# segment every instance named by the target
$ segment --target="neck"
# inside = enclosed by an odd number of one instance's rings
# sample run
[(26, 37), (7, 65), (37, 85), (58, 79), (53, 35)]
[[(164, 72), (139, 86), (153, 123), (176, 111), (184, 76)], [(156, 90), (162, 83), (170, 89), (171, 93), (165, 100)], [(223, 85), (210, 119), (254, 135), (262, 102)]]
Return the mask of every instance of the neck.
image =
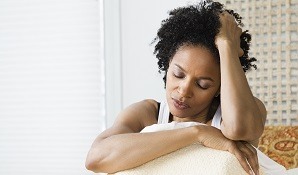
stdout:
[(193, 117), (188, 117), (182, 118), (175, 116), (173, 116), (173, 121), (180, 122), (194, 122), (205, 123), (205, 122), (207, 115), (208, 114), (204, 114), (204, 115)]

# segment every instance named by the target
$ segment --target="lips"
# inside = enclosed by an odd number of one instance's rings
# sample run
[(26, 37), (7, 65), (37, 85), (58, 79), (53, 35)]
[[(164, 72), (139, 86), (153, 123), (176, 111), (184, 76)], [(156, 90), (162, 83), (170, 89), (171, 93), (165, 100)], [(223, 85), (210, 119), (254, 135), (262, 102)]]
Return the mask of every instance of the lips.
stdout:
[(190, 106), (185, 103), (175, 99), (173, 99), (173, 103), (176, 108), (180, 110), (184, 110), (188, 108), (190, 108)]

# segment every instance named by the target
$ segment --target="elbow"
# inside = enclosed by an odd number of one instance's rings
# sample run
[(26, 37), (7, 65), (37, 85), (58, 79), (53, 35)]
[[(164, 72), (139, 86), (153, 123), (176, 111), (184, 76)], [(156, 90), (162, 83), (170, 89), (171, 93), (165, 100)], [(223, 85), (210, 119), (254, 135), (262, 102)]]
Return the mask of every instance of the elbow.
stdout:
[(229, 112), (221, 115), (230, 117), (225, 120), (223, 116), (223, 119), (221, 125), (221, 130), (224, 136), (232, 140), (253, 141), (259, 139), (263, 133), (264, 129), (264, 123), (265, 125), (264, 119), (266, 115), (267, 114), (258, 110), (247, 110), (249, 109), (242, 111), (239, 110), (233, 113)]
[(98, 173), (100, 172), (99, 168), (100, 169), (99, 163), (93, 159), (89, 158), (89, 156), (88, 156), (85, 162), (85, 166), (87, 170), (93, 171), (94, 173)]
[(224, 118), (221, 125), (222, 129), (221, 129), (224, 136), (232, 140), (253, 141), (254, 141), (260, 138), (263, 133), (267, 113), (265, 107), (261, 101), (257, 99), (256, 100), (257, 107), (256, 105), (252, 105), (250, 106), (252, 107), (243, 109), (244, 108), (237, 108), (233, 110), (229, 111), (226, 110), (226, 111), (222, 113), (222, 116), (230, 116), (225, 120)]
[(253, 141), (261, 137), (262, 134), (264, 129), (264, 125), (260, 124), (262, 125), (251, 127), (246, 127), (242, 125), (230, 126), (226, 127), (223, 125), (222, 131), (223, 135), (229, 139), (234, 140), (252, 141)]
[(93, 163), (89, 162), (86, 161), (85, 164), (86, 169), (90, 171), (94, 171), (92, 172), (97, 173), (95, 169), (95, 167)]
[(95, 154), (94, 153), (92, 154), (89, 153), (85, 162), (85, 165), (86, 169), (95, 173), (114, 173), (120, 170), (117, 169), (117, 164), (115, 163), (110, 163), (113, 161), (107, 161), (111, 159), (107, 157), (104, 158), (99, 156), (100, 157), (97, 157), (91, 156)]
[(95, 152), (91, 150), (90, 150), (87, 156), (85, 163), (85, 168), (90, 171), (95, 172), (93, 173), (106, 172), (102, 169), (104, 168), (101, 154), (97, 152)]

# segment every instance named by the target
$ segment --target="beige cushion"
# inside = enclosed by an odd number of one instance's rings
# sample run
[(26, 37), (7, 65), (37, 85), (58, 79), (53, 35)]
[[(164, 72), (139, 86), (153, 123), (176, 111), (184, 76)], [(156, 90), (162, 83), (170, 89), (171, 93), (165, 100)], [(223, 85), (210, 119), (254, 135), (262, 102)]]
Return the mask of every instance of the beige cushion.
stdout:
[(236, 158), (230, 153), (226, 151), (220, 151), (205, 147), (199, 144), (194, 144), (176, 151), (153, 160), (147, 163), (135, 168), (115, 173), (115, 175), (173, 175), (177, 174), (190, 175), (204, 174), (213, 175), (247, 175)]
[[(217, 175), (248, 175), (241, 166), (239, 162), (234, 155), (226, 151), (222, 151), (209, 148), (203, 146), (199, 144), (193, 144), (189, 146), (178, 150), (169, 154), (162, 156), (144, 164), (135, 168), (115, 173), (115, 175), (181, 175), (196, 175), (200, 174)], [(192, 126), (198, 124), (194, 122), (177, 123), (173, 122), (172, 123), (164, 124), (153, 125), (145, 128), (142, 132), (154, 132), (164, 130), (168, 130)], [(264, 174), (261, 170), (260, 174)]]

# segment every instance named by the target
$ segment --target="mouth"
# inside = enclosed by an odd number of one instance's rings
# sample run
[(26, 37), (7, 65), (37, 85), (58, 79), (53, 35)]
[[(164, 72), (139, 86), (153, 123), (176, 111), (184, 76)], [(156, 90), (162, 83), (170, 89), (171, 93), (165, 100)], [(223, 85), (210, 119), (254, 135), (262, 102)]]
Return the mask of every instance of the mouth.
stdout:
[(178, 100), (171, 98), (173, 99), (173, 103), (176, 108), (180, 110), (184, 110), (189, 108), (191, 107), (187, 104)]

